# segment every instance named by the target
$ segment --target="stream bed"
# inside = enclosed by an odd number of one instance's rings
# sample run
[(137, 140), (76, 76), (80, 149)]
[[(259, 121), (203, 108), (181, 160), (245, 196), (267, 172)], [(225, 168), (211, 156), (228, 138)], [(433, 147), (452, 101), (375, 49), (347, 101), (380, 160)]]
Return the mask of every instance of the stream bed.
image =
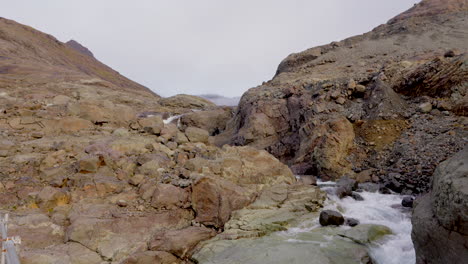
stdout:
[[(335, 182), (318, 182), (318, 186), (328, 194), (322, 209), (317, 212), (306, 214), (296, 220), (295, 224), (282, 231), (277, 231), (257, 238), (223, 239), (214, 239), (203, 247), (193, 258), (199, 263), (210, 264), (265, 264), (365, 264), (415, 264), (415, 253), (411, 237), (411, 209), (401, 206), (402, 196), (395, 194), (381, 194), (377, 192), (362, 191), (358, 193), (363, 199), (358, 201), (350, 197), (339, 199), (335, 194)], [(360, 222), (356, 227), (345, 226), (320, 226), (319, 221), (319, 215), (321, 210), (330, 210), (339, 211), (346, 219), (353, 218)], [(285, 212), (276, 210), (279, 216)], [(264, 223), (268, 227), (268, 220)]]
[[(334, 192), (333, 182), (319, 183), (319, 186), (323, 184), (322, 190), (328, 190), (329, 195), (324, 209), (336, 210), (341, 212), (345, 218), (353, 218), (358, 220), (362, 224), (373, 224), (387, 226), (392, 230), (393, 234), (380, 241), (375, 242), (369, 247), (370, 255), (376, 264), (414, 264), (416, 258), (411, 236), (412, 225), (411, 224), (411, 209), (400, 206), (403, 196), (395, 194), (381, 194), (377, 192), (368, 192), (364, 191), (359, 193), (365, 200), (359, 202), (351, 197), (346, 197), (340, 200), (336, 195), (330, 194)], [(289, 229), (280, 233), (288, 238), (288, 242), (295, 243), (301, 240), (297, 238), (305, 233), (321, 227), (317, 218), (309, 222), (305, 222), (299, 227)], [(347, 230), (351, 228), (346, 226), (340, 226), (339, 229)]]

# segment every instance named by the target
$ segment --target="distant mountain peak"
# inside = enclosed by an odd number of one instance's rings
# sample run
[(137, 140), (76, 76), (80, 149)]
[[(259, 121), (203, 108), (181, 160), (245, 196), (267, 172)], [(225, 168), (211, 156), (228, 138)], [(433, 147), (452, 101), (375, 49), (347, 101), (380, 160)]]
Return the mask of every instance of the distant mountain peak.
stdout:
[(72, 39), (67, 42), (66, 41), (66, 45), (81, 53), (82, 54), (89, 56), (94, 58), (94, 56), (92, 52), (87, 48), (82, 45), (78, 42)]

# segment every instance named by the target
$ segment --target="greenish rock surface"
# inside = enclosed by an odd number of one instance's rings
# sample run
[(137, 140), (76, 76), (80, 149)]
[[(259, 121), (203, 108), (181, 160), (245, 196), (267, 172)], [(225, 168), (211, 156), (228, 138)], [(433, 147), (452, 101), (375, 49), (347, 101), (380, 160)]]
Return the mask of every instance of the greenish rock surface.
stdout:
[(381, 225), (363, 224), (354, 227), (350, 229), (343, 232), (339, 232), (338, 235), (348, 238), (357, 243), (362, 244), (368, 244), (383, 238), (387, 235), (392, 234), (392, 230), (388, 227)]
[[(314, 229), (308, 232), (293, 234), (285, 232), (277, 232), (260, 238), (252, 239), (245, 238), (234, 240), (223, 240), (218, 237), (210, 241), (204, 243), (204, 246), (192, 257), (195, 262), (207, 264), (239, 264), (244, 263), (259, 264), (268, 263), (272, 264), (295, 263), (322, 264), (335, 264), (372, 263), (366, 244), (370, 241), (383, 237), (390, 230), (386, 227), (367, 224), (365, 228), (351, 228), (349, 235), (353, 234), (354, 238), (350, 239), (341, 235), (343, 229), (332, 227), (323, 227)], [(363, 243), (355, 243), (356, 238), (361, 239)]]

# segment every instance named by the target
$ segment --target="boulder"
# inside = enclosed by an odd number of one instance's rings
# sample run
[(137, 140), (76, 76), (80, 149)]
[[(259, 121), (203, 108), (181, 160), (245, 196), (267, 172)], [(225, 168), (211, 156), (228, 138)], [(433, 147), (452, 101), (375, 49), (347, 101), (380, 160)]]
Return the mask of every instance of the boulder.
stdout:
[(414, 210), (412, 218), (413, 229), (412, 230), (412, 239), (415, 247), (417, 262), (418, 264), (439, 263), (463, 263), (468, 257), (468, 252), (465, 247), (468, 243), (468, 197), (468, 146), (438, 166), (433, 176), (433, 188), (431, 192), (415, 201)]
[(205, 225), (206, 226), (213, 226), (221, 229), (231, 216), (232, 211), (241, 209), (251, 203), (255, 197), (255, 194), (251, 191), (226, 180), (212, 177), (203, 177), (192, 184), (192, 207), (196, 213), (196, 221)]
[(350, 173), (351, 164), (345, 159), (347, 156), (350, 149), (354, 144), (353, 142), (355, 137), (353, 126), (346, 118), (338, 118), (326, 122), (320, 129), (324, 132), (317, 140), (319, 141), (313, 151), (313, 161), (315, 161), (319, 176), (325, 179), (337, 179), (347, 173)]
[(144, 131), (151, 134), (157, 134), (159, 135), (164, 127), (163, 118), (159, 115), (155, 115), (157, 116), (153, 116), (144, 118), (138, 120), (138, 123), (143, 131)]
[(336, 226), (343, 225), (344, 223), (344, 217), (339, 212), (331, 210), (325, 210), (320, 213), (319, 221), (322, 226), (334, 225)]
[(187, 127), (195, 127), (203, 129), (208, 131), (210, 135), (215, 135), (225, 130), (227, 122), (232, 116), (232, 112), (231, 108), (225, 107), (220, 107), (213, 110), (203, 111), (199, 111), (190, 113), (183, 115), (180, 119), (182, 126)]
[(343, 198), (347, 196), (352, 196), (354, 191), (358, 188), (358, 182), (355, 180), (348, 178), (350, 177), (345, 176), (341, 178), (340, 178), (338, 182), (337, 183), (336, 195), (340, 198)]
[(190, 142), (197, 142), (208, 143), (209, 134), (208, 131), (205, 130), (200, 128), (194, 127), (189, 127), (185, 129), (185, 134)]

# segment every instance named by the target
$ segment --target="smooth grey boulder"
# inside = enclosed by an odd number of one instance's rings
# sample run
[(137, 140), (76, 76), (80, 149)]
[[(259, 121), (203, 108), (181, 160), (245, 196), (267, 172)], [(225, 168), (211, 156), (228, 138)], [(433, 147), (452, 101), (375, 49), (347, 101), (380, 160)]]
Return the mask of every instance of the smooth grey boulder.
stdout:
[(433, 176), (433, 188), (432, 192), (415, 201), (412, 219), (413, 228), (412, 233), (412, 238), (416, 252), (417, 264), (444, 263), (465, 263), (468, 258), (468, 252), (467, 248), (468, 242), (468, 146), (466, 148), (438, 166)]

